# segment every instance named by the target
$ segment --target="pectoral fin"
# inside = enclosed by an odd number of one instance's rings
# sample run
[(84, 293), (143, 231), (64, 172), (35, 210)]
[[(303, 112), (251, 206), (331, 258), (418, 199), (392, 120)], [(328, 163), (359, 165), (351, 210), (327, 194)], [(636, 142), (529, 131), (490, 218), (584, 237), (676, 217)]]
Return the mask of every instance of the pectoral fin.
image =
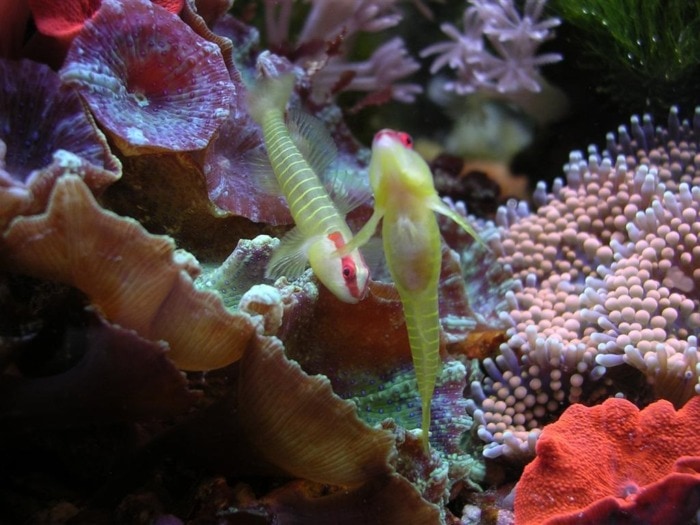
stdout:
[(485, 248), (490, 251), (490, 249), (483, 239), (465, 219), (447, 206), (440, 198), (436, 196), (435, 199), (431, 199), (430, 204), (430, 208), (434, 211), (443, 215), (449, 218), (455, 222)]
[(254, 177), (258, 185), (269, 195), (280, 197), (284, 197), (284, 194), (278, 182), (266, 151), (262, 147), (246, 153), (242, 161), (247, 164), (250, 170), (252, 177)]
[(341, 257), (346, 255), (367, 243), (375, 233), (378, 224), (384, 214), (384, 210), (377, 209), (376, 207), (371, 217), (352, 239), (344, 246), (339, 249), (338, 252)]
[(307, 249), (308, 245), (308, 241), (297, 228), (293, 228), (282, 238), (279, 246), (274, 252), (266, 270), (266, 277), (274, 279), (284, 276), (293, 279), (301, 275), (308, 265)]
[(372, 194), (370, 189), (366, 182), (360, 179), (357, 174), (349, 170), (342, 170), (336, 169), (326, 176), (323, 181), (324, 185), (340, 214), (344, 216), (364, 204), (370, 202), (372, 198)]

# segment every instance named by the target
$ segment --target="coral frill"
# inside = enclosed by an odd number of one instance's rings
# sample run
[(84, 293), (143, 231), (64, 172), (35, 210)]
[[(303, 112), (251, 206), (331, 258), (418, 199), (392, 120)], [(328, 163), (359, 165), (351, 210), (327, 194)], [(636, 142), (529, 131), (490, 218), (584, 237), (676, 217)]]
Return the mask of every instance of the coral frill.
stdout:
[(222, 367), (240, 358), (255, 327), (246, 314), (232, 314), (225, 310), (219, 296), (194, 289), (193, 280), (199, 266), (191, 255), (176, 250), (171, 238), (148, 234), (138, 222), (102, 209), (79, 177), (67, 174), (56, 182), (46, 214), (17, 219), (5, 233), (2, 245), (5, 266), (16, 272), (70, 284), (83, 292), (108, 320), (123, 327), (134, 330), (147, 339), (167, 341), (171, 349), (170, 358), (183, 370), (207, 370)]
[(684, 523), (694, 515), (700, 503), (700, 434), (696, 431), (700, 418), (700, 397), (696, 396), (677, 412), (668, 401), (660, 400), (641, 410), (627, 400), (612, 398), (597, 406), (587, 407), (577, 404), (568, 408), (558, 421), (545, 427), (537, 443), (535, 460), (528, 465), (516, 487), (515, 518), (518, 525), (544, 525), (584, 523)]

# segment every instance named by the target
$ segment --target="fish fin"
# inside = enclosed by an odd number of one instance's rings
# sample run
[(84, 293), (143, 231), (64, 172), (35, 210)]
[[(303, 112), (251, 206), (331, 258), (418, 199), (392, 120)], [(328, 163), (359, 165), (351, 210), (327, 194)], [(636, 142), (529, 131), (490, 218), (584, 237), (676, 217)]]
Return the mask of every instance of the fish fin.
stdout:
[(257, 184), (268, 194), (273, 196), (286, 198), (275, 175), (268, 156), (264, 148), (257, 148), (246, 153), (243, 158), (243, 162), (249, 167), (251, 176), (255, 178)]
[(329, 132), (321, 120), (297, 108), (292, 108), (287, 113), (286, 124), (293, 141), (309, 165), (319, 178), (337, 207), (341, 215), (345, 215), (371, 199), (371, 191), (368, 184), (359, 184), (353, 180), (353, 173), (348, 170), (337, 169), (337, 149)]
[(258, 124), (260, 124), (266, 111), (273, 109), (284, 110), (294, 88), (295, 78), (293, 74), (289, 74), (284, 76), (271, 78), (263, 78), (257, 81), (254, 87), (248, 91), (247, 101), (249, 114)]
[(374, 236), (363, 246), (362, 253), (364, 260), (370, 271), (370, 274), (374, 280), (383, 281), (390, 281), (391, 279), (383, 249), (382, 237)]
[(445, 204), (437, 195), (430, 203), (430, 208), (434, 211), (443, 215), (449, 218), (455, 222), (485, 248), (490, 251), (490, 249), (483, 239), (465, 219)]
[(349, 170), (334, 170), (332, 175), (328, 175), (324, 180), (324, 185), (340, 214), (344, 216), (362, 205), (371, 201), (372, 197), (372, 192), (367, 183), (360, 181), (356, 174)]
[(292, 108), (287, 113), (286, 122), (291, 138), (309, 165), (321, 180), (336, 158), (337, 154), (337, 149), (328, 131), (321, 120), (297, 108)]
[(337, 251), (340, 256), (344, 256), (367, 243), (371, 239), (375, 232), (379, 222), (382, 218), (384, 214), (384, 210), (380, 210), (377, 207), (370, 218), (351, 240)]
[(266, 277), (276, 279), (282, 276), (292, 279), (300, 276), (308, 266), (307, 248), (308, 244), (307, 240), (298, 228), (292, 228), (281, 240), (280, 244), (273, 254), (266, 269)]

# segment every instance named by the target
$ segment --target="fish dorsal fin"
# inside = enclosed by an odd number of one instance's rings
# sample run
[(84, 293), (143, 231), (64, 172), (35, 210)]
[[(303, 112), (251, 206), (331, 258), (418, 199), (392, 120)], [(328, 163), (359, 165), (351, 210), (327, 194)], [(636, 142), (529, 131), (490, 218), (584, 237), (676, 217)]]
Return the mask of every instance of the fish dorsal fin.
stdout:
[(326, 189), (341, 215), (345, 215), (371, 199), (371, 191), (368, 185), (353, 180), (354, 173), (349, 170), (338, 169), (337, 149), (329, 132), (321, 120), (297, 108), (292, 108), (287, 113), (286, 123), (293, 141), (307, 162)]
[(274, 252), (266, 269), (266, 277), (276, 279), (282, 276), (292, 279), (300, 276), (304, 271), (308, 265), (307, 249), (308, 241), (298, 228), (293, 228), (282, 238), (279, 246)]
[(265, 148), (259, 147), (245, 153), (243, 161), (249, 168), (251, 176), (255, 178), (257, 184), (269, 195), (280, 197), (284, 197), (284, 194), (275, 175)]
[(324, 184), (329, 194), (340, 214), (344, 216), (362, 205), (371, 201), (372, 197), (372, 192), (368, 185), (357, 179), (356, 174), (349, 170), (344, 170), (336, 169), (325, 178)]
[(305, 112), (298, 108), (292, 108), (287, 113), (286, 123), (292, 140), (316, 175), (322, 180), (337, 156), (337, 149), (328, 131), (322, 121)]
[(384, 254), (382, 238), (379, 236), (373, 236), (367, 243), (363, 245), (362, 254), (367, 265), (370, 270), (370, 274), (375, 281), (391, 281), (391, 277), (389, 273), (385, 254)]

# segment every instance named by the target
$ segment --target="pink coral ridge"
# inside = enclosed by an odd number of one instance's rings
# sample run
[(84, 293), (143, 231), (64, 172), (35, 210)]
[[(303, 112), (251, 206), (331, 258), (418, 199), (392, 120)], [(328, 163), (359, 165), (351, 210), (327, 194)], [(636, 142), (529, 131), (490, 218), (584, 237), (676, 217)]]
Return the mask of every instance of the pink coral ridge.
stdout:
[(627, 400), (614, 398), (592, 408), (577, 404), (568, 408), (557, 422), (545, 427), (536, 445), (537, 458), (527, 466), (517, 486), (515, 501), (515, 518), (518, 525), (586, 523), (685, 523), (698, 509), (700, 494), (700, 435), (697, 431), (697, 424), (700, 419), (700, 397), (695, 397), (676, 413), (670, 402), (660, 400), (641, 410)]

